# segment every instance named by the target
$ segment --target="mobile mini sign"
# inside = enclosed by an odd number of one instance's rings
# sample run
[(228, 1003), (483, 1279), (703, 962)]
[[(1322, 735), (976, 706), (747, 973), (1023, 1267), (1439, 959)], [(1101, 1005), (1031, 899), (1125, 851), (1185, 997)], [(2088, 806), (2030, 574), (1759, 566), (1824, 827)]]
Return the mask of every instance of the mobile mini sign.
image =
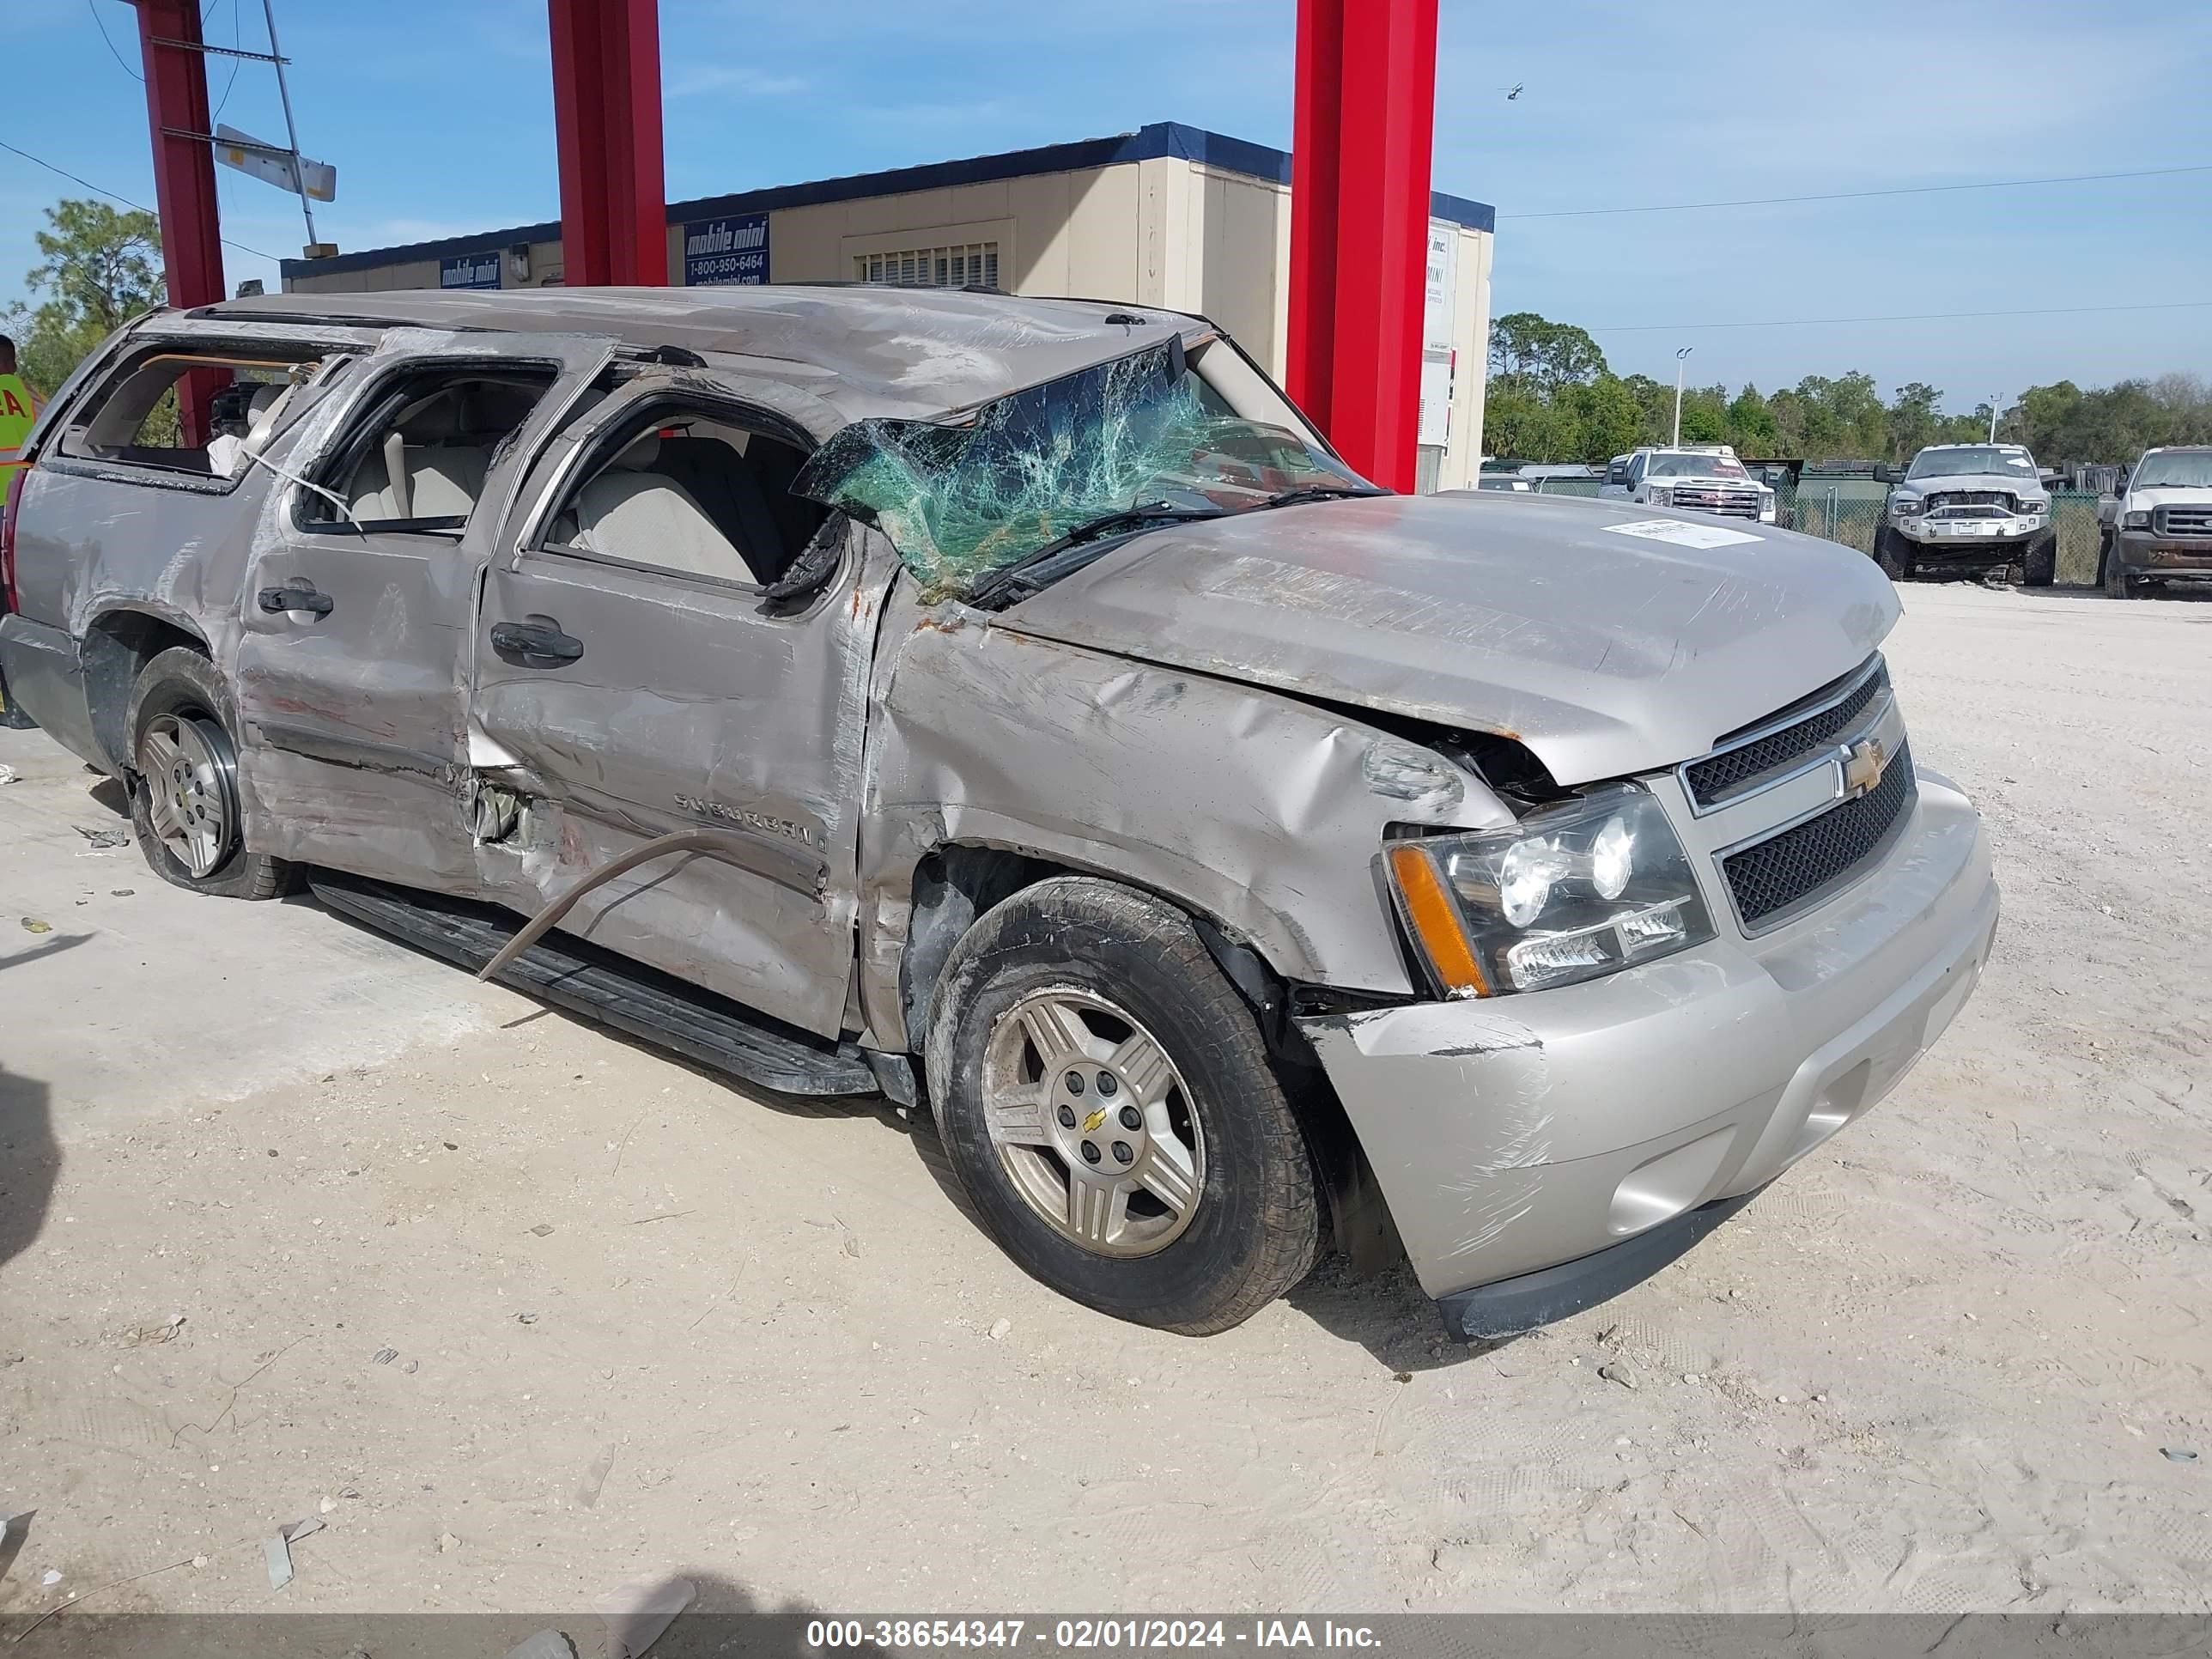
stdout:
[(768, 283), (769, 251), (769, 214), (763, 212), (687, 222), (684, 227), (684, 282), (687, 286), (727, 284), (758, 285)]
[(441, 290), (471, 289), (498, 289), (502, 286), (501, 275), (502, 256), (499, 251), (492, 251), (441, 258), (439, 287)]

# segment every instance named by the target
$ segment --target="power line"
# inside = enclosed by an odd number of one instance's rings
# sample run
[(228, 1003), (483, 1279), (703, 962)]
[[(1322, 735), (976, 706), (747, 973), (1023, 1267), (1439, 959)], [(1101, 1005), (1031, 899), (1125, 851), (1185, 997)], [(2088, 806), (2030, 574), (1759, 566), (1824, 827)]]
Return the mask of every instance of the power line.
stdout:
[[(151, 213), (155, 210), (98, 185), (76, 174), (3, 141), (0, 141), (0, 149), (4, 149), (99, 195), (138, 211)], [(226, 237), (220, 240), (226, 245), (273, 262), (278, 261), (278, 257)]]
[(125, 59), (110, 38), (100, 16), (94, 0), (86, 0), (88, 10), (109, 52), (121, 68), (135, 80), (143, 82), (144, 76)]
[[(213, 118), (219, 118), (226, 106), (234, 86), (244, 59), (234, 56), (223, 94), (213, 110)], [(238, 0), (231, 0), (234, 20), (234, 52), (240, 44), (240, 25), (238, 9)], [(204, 35), (207, 15), (212, 15), (212, 4), (220, 3), (220, 0), (211, 0), (210, 10), (203, 15), (203, 35)]]
[(2212, 163), (2092, 174), (1890, 188), (1706, 202), (1579, 209), (1498, 214), (1499, 219), (1532, 219), (1673, 212), (1820, 202), (2142, 179), (2212, 172)]
[(1689, 324), (1602, 325), (1588, 329), (1587, 332), (1668, 331), (1819, 326), (1917, 321), (2087, 314), (2106, 313), (2135, 313), (2212, 307), (2212, 300), (2192, 301), (1975, 311), (1834, 318), (1692, 323)]

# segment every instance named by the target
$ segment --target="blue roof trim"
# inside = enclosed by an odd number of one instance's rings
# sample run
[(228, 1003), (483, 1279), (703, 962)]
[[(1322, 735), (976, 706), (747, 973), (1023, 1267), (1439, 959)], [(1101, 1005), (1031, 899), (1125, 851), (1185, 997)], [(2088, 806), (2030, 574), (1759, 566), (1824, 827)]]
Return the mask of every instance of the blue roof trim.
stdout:
[[(666, 217), (671, 223), (1004, 180), (1171, 156), (1282, 185), (1291, 180), (1291, 156), (1282, 150), (1177, 123), (1154, 123), (1130, 133), (964, 159), (669, 203)], [(548, 241), (560, 236), (560, 222), (549, 222), (453, 238), (363, 251), (318, 260), (286, 258), (279, 262), (284, 276), (334, 274), (507, 248), (519, 243)], [(1494, 232), (1495, 210), (1487, 204), (1436, 191), (1431, 197), (1431, 216), (1480, 231)]]

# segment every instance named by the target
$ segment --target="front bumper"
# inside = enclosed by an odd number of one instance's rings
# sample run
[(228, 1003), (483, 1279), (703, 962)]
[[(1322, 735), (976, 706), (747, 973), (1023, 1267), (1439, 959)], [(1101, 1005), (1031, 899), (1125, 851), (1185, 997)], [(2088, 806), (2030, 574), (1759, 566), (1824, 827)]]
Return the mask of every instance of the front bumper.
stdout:
[(1915, 546), (1920, 559), (1934, 561), (1960, 561), (2008, 562), (2048, 530), (2050, 521), (2044, 515), (2010, 515), (1986, 519), (1899, 517), (1891, 520), (1898, 533)]
[[(1912, 816), (1879, 866), (1834, 900), (1757, 941), (1733, 933), (1668, 958), (1582, 985), (1491, 1000), (1430, 1003), (1301, 1021), (1367, 1154), (1420, 1283), (1468, 1333), (1497, 1336), (1600, 1301), (1672, 1259), (1703, 1230), (1686, 1218), (1706, 1206), (1754, 1192), (1887, 1094), (1950, 1022), (1975, 985), (1994, 935), (1999, 905), (1985, 836), (1970, 803), (1943, 779), (1923, 770)], [(1614, 1250), (1673, 1224), (1677, 1248)], [(1533, 1297), (1499, 1283), (1555, 1268)], [(1494, 1306), (1458, 1294), (1495, 1285)]]
[(2148, 577), (2187, 580), (2212, 580), (2212, 538), (2162, 536), (2148, 531), (2122, 531), (2117, 538), (2116, 553), (2121, 565), (2128, 574)]

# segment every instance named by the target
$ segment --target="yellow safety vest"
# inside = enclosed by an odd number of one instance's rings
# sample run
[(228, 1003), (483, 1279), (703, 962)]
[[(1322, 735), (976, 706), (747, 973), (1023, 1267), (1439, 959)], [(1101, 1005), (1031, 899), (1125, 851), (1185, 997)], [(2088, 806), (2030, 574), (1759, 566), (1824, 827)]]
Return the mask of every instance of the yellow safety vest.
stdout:
[(21, 379), (14, 374), (0, 374), (0, 490), (3, 490), (20, 463), (20, 450), (34, 422), (35, 405), (32, 392)]

